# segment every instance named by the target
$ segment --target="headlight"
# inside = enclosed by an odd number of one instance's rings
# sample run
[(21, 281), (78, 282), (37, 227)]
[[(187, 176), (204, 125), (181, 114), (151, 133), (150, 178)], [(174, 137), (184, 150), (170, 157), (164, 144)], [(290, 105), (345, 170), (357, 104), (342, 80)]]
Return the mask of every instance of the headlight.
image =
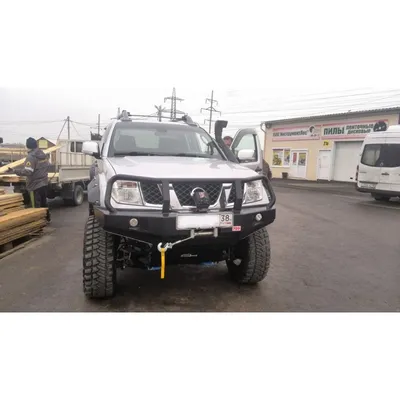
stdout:
[(263, 198), (263, 185), (261, 180), (256, 180), (254, 181), (245, 183), (244, 189), (245, 195), (244, 200), (244, 204), (252, 203), (254, 202), (261, 201)]
[(137, 205), (143, 205), (143, 203), (140, 192), (139, 187), (139, 183), (134, 181), (116, 181), (112, 187), (112, 199), (116, 202), (120, 204)]

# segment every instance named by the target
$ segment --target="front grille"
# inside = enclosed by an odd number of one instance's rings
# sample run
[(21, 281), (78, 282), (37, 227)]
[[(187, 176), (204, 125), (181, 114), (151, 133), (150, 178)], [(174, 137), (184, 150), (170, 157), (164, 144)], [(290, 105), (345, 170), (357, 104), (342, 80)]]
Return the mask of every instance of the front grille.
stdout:
[(222, 183), (198, 183), (194, 184), (188, 183), (174, 183), (173, 186), (176, 194), (179, 201), (182, 206), (196, 206), (191, 196), (191, 191), (197, 187), (204, 189), (208, 193), (210, 200), (211, 205), (216, 203), (220, 195), (222, 188)]
[(149, 204), (161, 205), (163, 202), (163, 197), (161, 192), (161, 188), (162, 188), (161, 184), (145, 182), (144, 181), (141, 185), (142, 192), (144, 199), (145, 202)]
[[(236, 186), (233, 182), (230, 194), (228, 199), (228, 203), (234, 203), (236, 199)], [(244, 183), (242, 183), (242, 194), (244, 191)]]

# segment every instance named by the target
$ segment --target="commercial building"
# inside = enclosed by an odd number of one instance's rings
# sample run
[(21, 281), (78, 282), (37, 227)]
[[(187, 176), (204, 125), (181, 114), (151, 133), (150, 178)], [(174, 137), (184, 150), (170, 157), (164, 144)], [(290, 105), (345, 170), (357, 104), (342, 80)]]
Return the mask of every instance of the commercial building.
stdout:
[(351, 182), (355, 180), (356, 169), (364, 137), (369, 133), (375, 131), (385, 131), (389, 126), (400, 124), (400, 107), (378, 109), (317, 116), (266, 121), (262, 124), (265, 131), (264, 156), (271, 167), (273, 178), (303, 179), (313, 181), (319, 180), (347, 182)]

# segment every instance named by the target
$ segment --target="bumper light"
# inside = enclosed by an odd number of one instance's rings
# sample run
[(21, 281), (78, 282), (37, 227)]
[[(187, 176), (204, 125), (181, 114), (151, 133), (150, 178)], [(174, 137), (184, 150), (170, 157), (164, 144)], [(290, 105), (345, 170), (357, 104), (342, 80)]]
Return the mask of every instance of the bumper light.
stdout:
[(130, 226), (133, 227), (137, 227), (138, 225), (138, 220), (136, 218), (132, 218), (129, 222)]

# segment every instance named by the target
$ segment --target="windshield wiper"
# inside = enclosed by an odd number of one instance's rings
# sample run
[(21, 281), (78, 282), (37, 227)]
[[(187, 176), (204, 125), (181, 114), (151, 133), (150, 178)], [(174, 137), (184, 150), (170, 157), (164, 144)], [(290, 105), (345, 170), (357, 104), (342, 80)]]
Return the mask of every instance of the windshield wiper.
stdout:
[(171, 156), (180, 157), (186, 157), (203, 158), (211, 158), (210, 156), (206, 154), (190, 153), (179, 153), (175, 154), (171, 154)]
[(161, 154), (153, 152), (147, 152), (134, 151), (130, 152), (116, 152), (115, 151), (114, 156), (159, 156), (164, 154)]
[(212, 157), (206, 154), (192, 153), (165, 153), (149, 152), (133, 151), (131, 152), (116, 152), (115, 151), (114, 156), (158, 156), (177, 157), (186, 157), (205, 158), (210, 158)]

